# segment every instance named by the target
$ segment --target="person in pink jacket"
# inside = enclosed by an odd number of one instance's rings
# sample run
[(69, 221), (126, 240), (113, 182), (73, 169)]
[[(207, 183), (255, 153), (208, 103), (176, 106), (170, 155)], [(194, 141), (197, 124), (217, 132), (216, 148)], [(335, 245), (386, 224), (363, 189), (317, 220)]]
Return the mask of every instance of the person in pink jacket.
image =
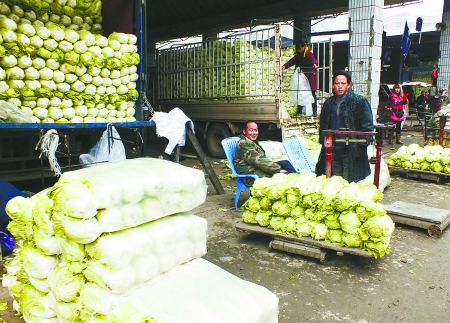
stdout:
[[(283, 71), (284, 70), (291, 67), (291, 66), (295, 65), (295, 68), (299, 67), (305, 75), (309, 82), (314, 100), (312, 104), (313, 112), (313, 117), (317, 116), (317, 106), (316, 91), (318, 88), (318, 77), (317, 73), (318, 63), (317, 59), (311, 51), (311, 47), (304, 41), (296, 42), (296, 55), (293, 57), (281, 67)], [(302, 114), (302, 107), (299, 107), (299, 114)]]
[[(398, 84), (394, 84), (392, 92), (390, 95), (391, 104), (390, 119), (396, 126), (396, 144), (404, 144), (401, 140), (401, 133), (402, 123), (406, 118), (406, 114), (403, 105), (408, 103), (407, 95), (403, 95), (401, 92), (401, 86)], [(389, 144), (393, 144), (393, 139), (391, 135), (390, 137)]]

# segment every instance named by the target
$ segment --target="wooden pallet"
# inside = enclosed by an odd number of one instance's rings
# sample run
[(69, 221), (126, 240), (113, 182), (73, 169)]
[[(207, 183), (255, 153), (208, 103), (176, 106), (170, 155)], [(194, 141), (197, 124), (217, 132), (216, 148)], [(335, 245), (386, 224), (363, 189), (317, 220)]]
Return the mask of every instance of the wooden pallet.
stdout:
[(450, 223), (450, 211), (448, 210), (422, 205), (409, 203), (400, 201), (397, 201), (393, 203), (385, 206), (387, 213), (392, 219), (394, 222), (408, 225), (426, 229), (430, 237), (439, 238), (442, 234), (444, 230)]
[(368, 258), (373, 258), (372, 254), (366, 251), (356, 248), (343, 247), (335, 244), (313, 239), (309, 237), (301, 237), (291, 234), (278, 234), (272, 229), (254, 224), (250, 224), (246, 223), (241, 220), (235, 226), (238, 231), (245, 232), (249, 232), (267, 235), (271, 236), (273, 238), (269, 244), (269, 251), (274, 249), (319, 259), (320, 263), (325, 264), (328, 260), (330, 250), (336, 251), (337, 255), (342, 256), (345, 254), (351, 254)]
[(390, 173), (396, 172), (397, 173), (401, 173), (405, 174), (406, 178), (409, 179), (423, 179), (425, 180), (436, 181), (437, 184), (441, 184), (443, 181), (443, 179), (450, 176), (450, 174), (427, 171), (423, 171), (414, 169), (407, 169), (399, 167), (389, 166)]

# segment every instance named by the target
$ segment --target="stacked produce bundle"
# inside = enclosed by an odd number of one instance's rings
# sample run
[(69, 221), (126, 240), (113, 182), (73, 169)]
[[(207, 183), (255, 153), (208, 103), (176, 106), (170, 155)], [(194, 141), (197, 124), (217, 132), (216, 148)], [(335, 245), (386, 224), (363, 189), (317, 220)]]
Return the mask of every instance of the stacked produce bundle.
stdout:
[[(196, 258), (206, 255), (207, 220), (188, 212), (206, 200), (206, 182), (202, 171), (159, 159), (137, 158), (64, 173), (54, 186), (29, 198), (17, 197), (7, 202), (6, 211), (12, 220), (8, 226), (17, 243), (13, 257), (5, 261), (7, 272), (3, 277), (3, 286), (8, 288), (14, 299), (14, 309), (28, 322), (197, 322), (277, 322), (278, 298), (264, 288), (241, 280), (205, 261)], [(247, 320), (236, 320), (237, 311), (244, 312), (249, 304), (256, 306), (254, 316)], [(182, 308), (201, 308), (201, 314), (210, 309), (225, 311), (209, 313), (208, 320), (200, 314)], [(168, 311), (160, 311), (175, 306), (172, 300), (176, 300), (178, 317), (166, 317)], [(215, 291), (214, 295), (198, 293), (198, 286)], [(234, 300), (225, 304), (221, 301), (234, 293)], [(140, 306), (150, 299), (159, 306)], [(175, 289), (183, 286), (183, 294)], [(186, 296), (177, 299), (176, 294)]]
[(439, 122), (441, 116), (446, 116), (447, 118), (446, 122), (444, 126), (443, 142), (443, 146), (450, 148), (450, 104), (448, 104), (432, 116), (434, 117), (427, 119), (427, 134), (429, 137), (433, 137), (436, 139), (430, 139), (428, 142), (429, 145), (439, 145)]
[(278, 233), (283, 234), (290, 233), (299, 236), (306, 236), (347, 247), (355, 247), (370, 252), (375, 258), (382, 257), (389, 252), (390, 237), (394, 230), (394, 224), (380, 201), (383, 197), (383, 193), (372, 184), (362, 183), (349, 183), (340, 176), (334, 176), (328, 179), (325, 175), (317, 176), (310, 172), (303, 172), (299, 174), (277, 174), (270, 178), (261, 178), (255, 181), (251, 189), (252, 196), (242, 206), (243, 212), (243, 221), (271, 228)]
[(289, 159), (284, 148), (284, 147), (281, 142), (268, 140), (269, 141), (261, 141), (259, 142), (260, 146), (264, 149), (266, 156), (267, 157), (274, 161), (284, 160), (288, 160)]
[[(245, 99), (270, 99), (275, 95), (276, 85), (275, 61), (274, 60), (275, 50), (266, 45), (256, 46), (238, 37), (229, 39), (216, 40), (199, 44), (191, 44), (178, 48), (159, 51), (158, 65), (160, 77), (160, 94), (163, 99), (199, 98), (225, 100), (231, 97)], [(290, 115), (295, 116), (298, 107), (289, 102), (289, 94), (290, 82), (294, 69), (284, 70), (282, 76), (282, 88), (281, 97), (282, 103)], [(281, 64), (285, 63), (295, 55), (295, 47), (281, 48)]]
[(206, 254), (207, 225), (205, 220), (187, 212), (206, 201), (206, 185), (203, 172), (159, 159), (140, 158), (121, 162), (105, 164), (63, 174), (58, 182), (51, 188), (30, 198), (17, 197), (9, 201), (6, 210), (11, 219), (8, 229), (17, 241), (15, 256), (4, 263), (8, 273), (4, 276), (3, 285), (8, 287), (14, 299), (15, 309), (29, 322), (39, 322), (39, 319), (59, 317), (60, 321), (86, 321), (85, 315), (99, 313), (95, 307), (95, 294), (89, 293), (89, 297), (83, 298), (88, 281), (111, 293), (122, 293), (142, 285), (150, 279), (179, 265)]
[(408, 146), (405, 145), (401, 147), (389, 157), (387, 164), (391, 166), (399, 167), (407, 169), (414, 169), (423, 171), (427, 171), (450, 174), (450, 148), (444, 148), (439, 145), (429, 145), (421, 148), (418, 144), (412, 144)]
[[(22, 2), (12, 5), (0, 2), (0, 99), (14, 104), (19, 107), (36, 123), (131, 122), (136, 120), (134, 107), (139, 95), (136, 89), (136, 82), (138, 78), (137, 69), (140, 59), (136, 46), (137, 38), (134, 34), (113, 33), (107, 37), (97, 33), (101, 32), (100, 25), (87, 15), (92, 14), (99, 17), (101, 1), (61, 1), (50, 2), (37, 1), (30, 6), (21, 7)], [(83, 12), (82, 16), (76, 15)]]

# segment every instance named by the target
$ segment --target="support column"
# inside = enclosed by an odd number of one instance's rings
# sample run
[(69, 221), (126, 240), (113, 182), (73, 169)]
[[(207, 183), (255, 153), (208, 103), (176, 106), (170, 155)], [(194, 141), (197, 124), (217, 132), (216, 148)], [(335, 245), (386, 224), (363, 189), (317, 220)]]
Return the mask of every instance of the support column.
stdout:
[(437, 88), (440, 89), (444, 88), (448, 90), (450, 87), (450, 0), (444, 0), (443, 13), (443, 18), (442, 22), (446, 25), (446, 29), (440, 32), (440, 45), (439, 47), (440, 51), (440, 55), (438, 61), (438, 71)]
[(372, 109), (374, 121), (376, 118), (379, 99), (378, 95), (380, 82), (382, 43), (382, 35), (383, 29), (382, 24), (384, 0), (349, 0), (349, 29), (350, 33), (349, 46), (349, 68), (352, 78), (352, 84), (353, 91), (366, 97), (370, 104)]
[(294, 45), (299, 41), (305, 41), (309, 43), (310, 43), (311, 37), (311, 18), (312, 17), (301, 14), (294, 14), (294, 26), (293, 37)]

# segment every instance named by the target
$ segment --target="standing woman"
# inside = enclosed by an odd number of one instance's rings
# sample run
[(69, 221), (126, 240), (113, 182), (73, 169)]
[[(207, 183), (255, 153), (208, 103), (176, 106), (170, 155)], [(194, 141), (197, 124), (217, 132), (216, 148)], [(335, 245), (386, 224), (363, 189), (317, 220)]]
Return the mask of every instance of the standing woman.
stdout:
[[(282, 70), (289, 68), (295, 64), (295, 68), (300, 67), (301, 70), (305, 75), (309, 82), (314, 100), (312, 104), (313, 112), (313, 116), (316, 117), (317, 115), (317, 106), (316, 91), (318, 87), (317, 71), (318, 65), (317, 60), (314, 55), (311, 51), (311, 47), (307, 43), (303, 41), (296, 42), (296, 52), (298, 53), (282, 66)], [(302, 109), (299, 109), (299, 114), (301, 114)]]
[[(390, 95), (391, 104), (390, 119), (396, 126), (396, 144), (404, 144), (401, 140), (401, 133), (402, 123), (406, 118), (406, 116), (403, 105), (407, 104), (408, 102), (407, 98), (401, 93), (401, 88), (399, 84), (394, 84), (392, 92)], [(390, 135), (389, 144), (393, 144), (393, 139)]]

